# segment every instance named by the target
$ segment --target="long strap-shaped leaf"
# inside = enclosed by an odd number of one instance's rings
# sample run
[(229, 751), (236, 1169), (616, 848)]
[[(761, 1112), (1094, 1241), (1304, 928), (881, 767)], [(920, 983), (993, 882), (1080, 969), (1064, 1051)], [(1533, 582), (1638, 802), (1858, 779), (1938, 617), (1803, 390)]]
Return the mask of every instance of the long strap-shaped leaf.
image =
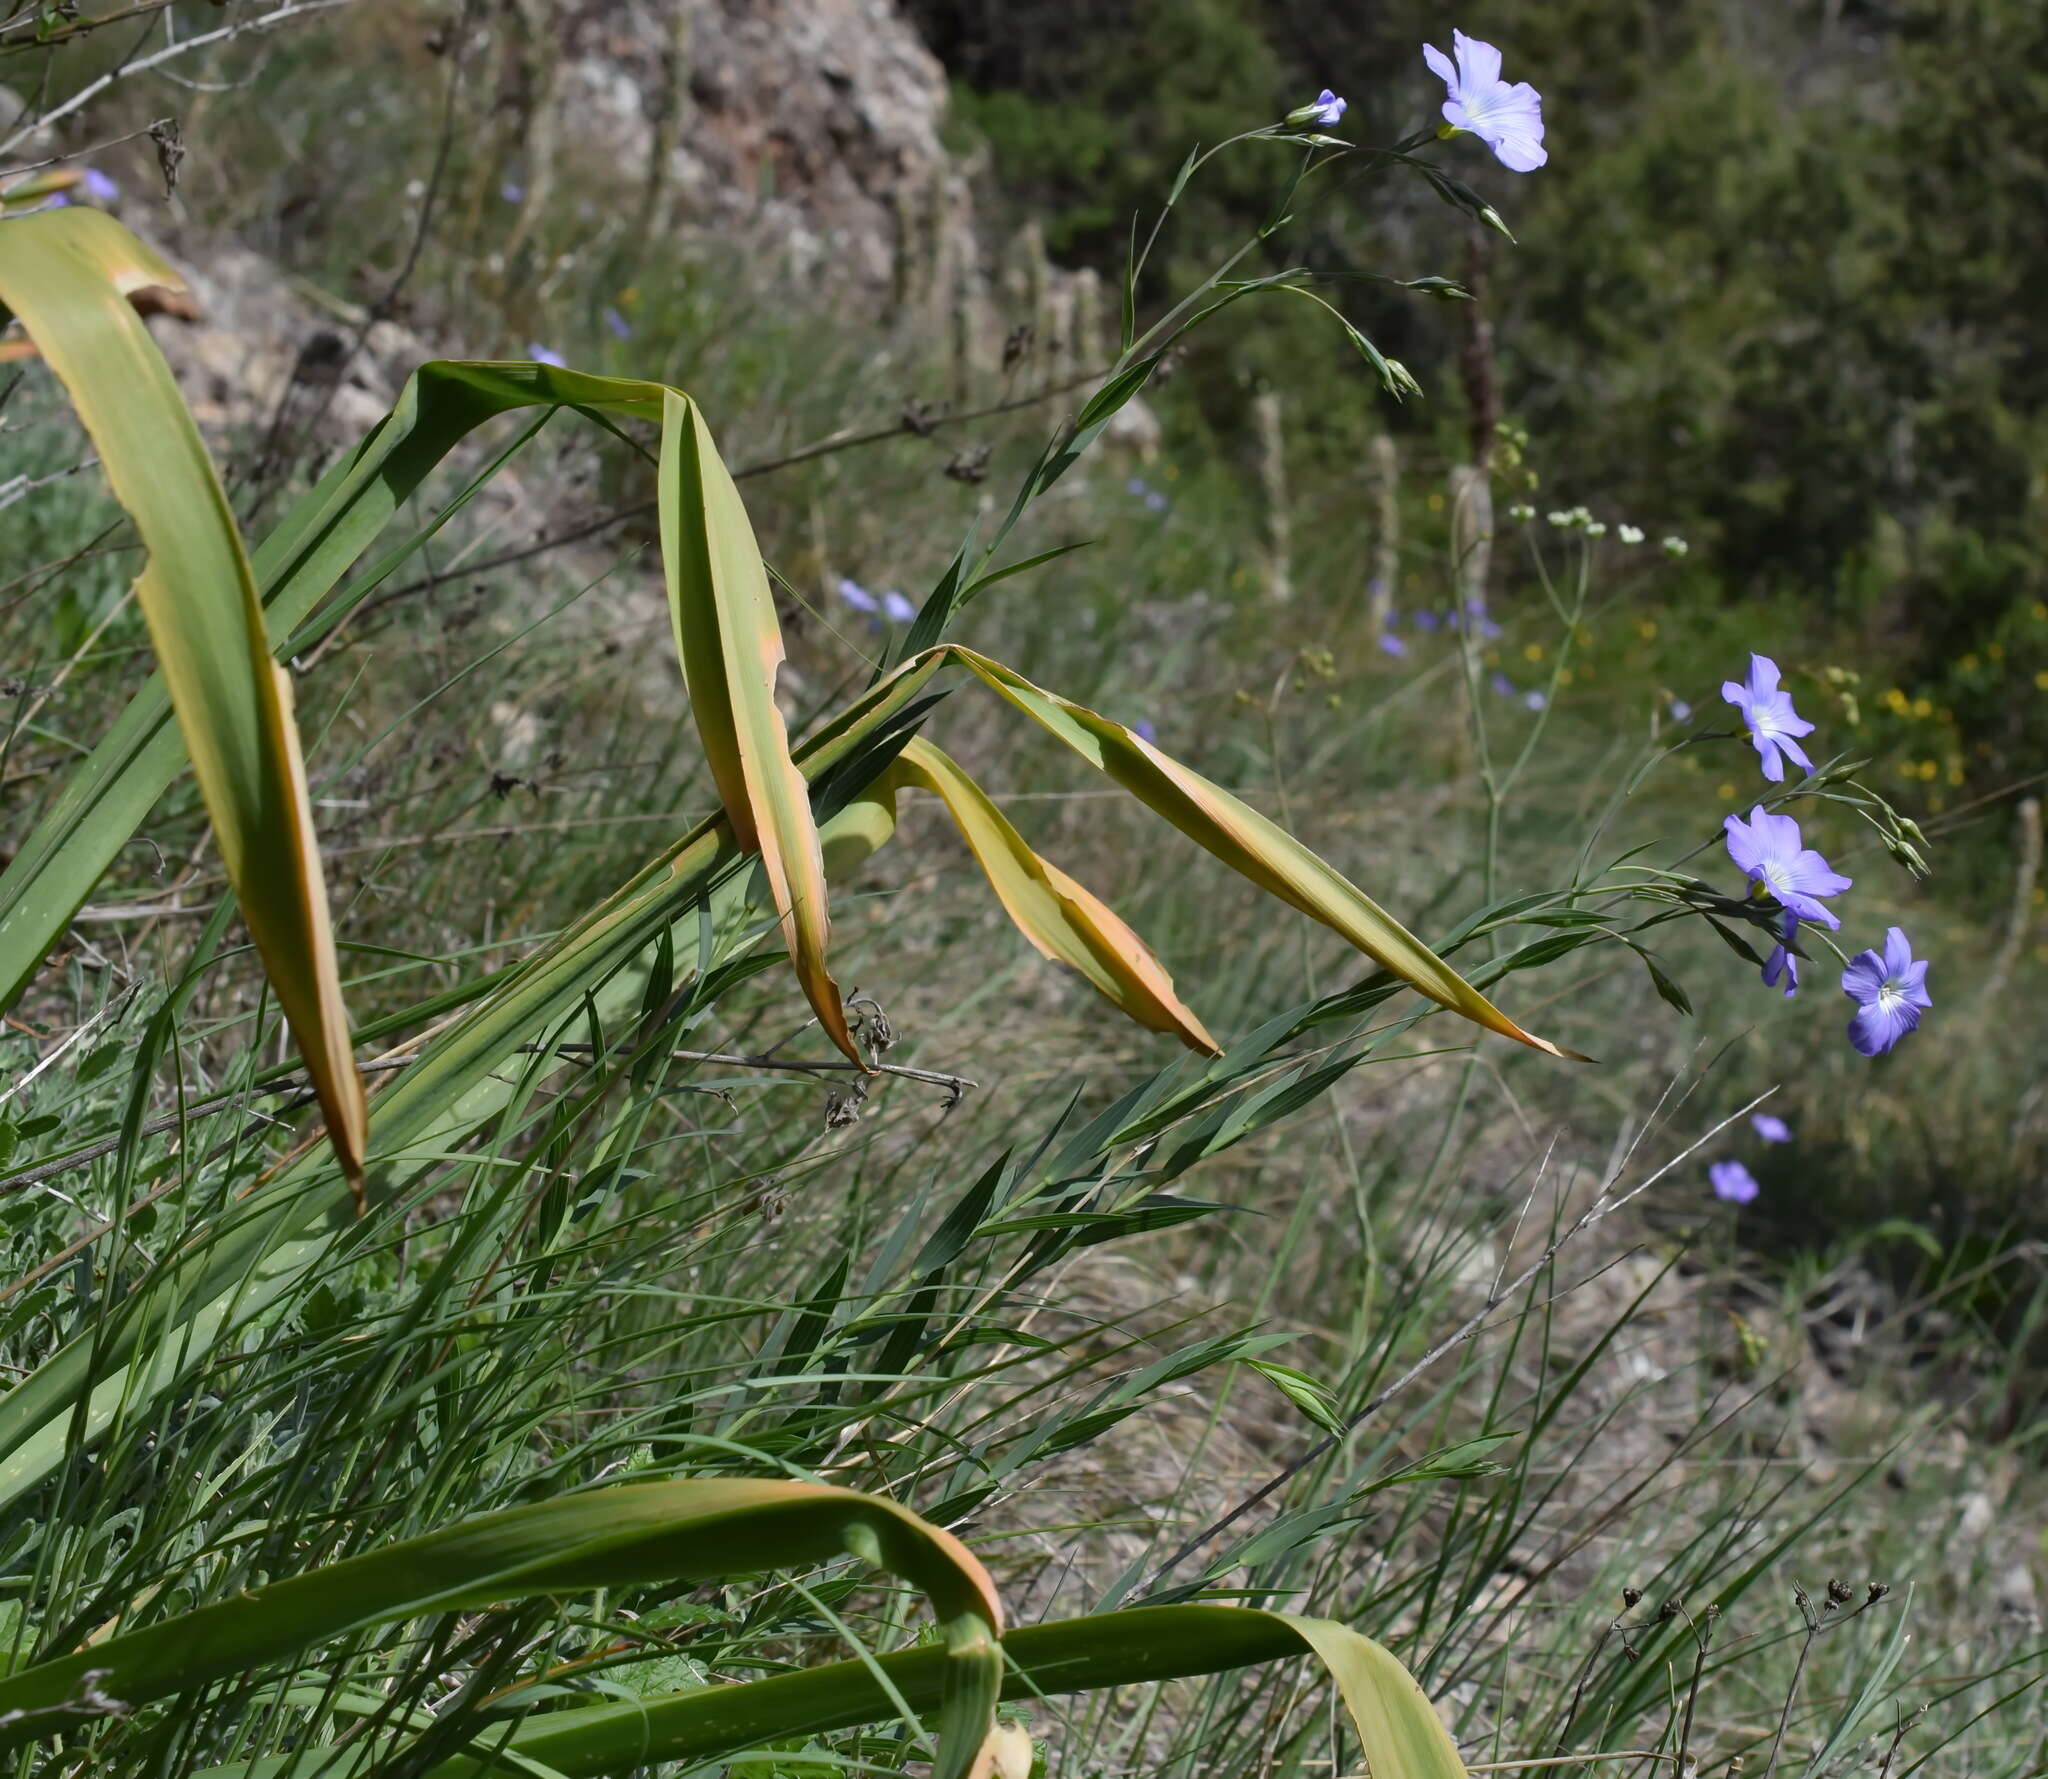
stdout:
[(93, 442), (112, 489), (135, 523), (148, 556), (135, 588), (240, 908), (312, 1078), (332, 1142), (349, 1178), (360, 1181), (365, 1142), (366, 1104), (353, 1058), (287, 677), (270, 657), (255, 585), (225, 493), (163, 357), (125, 296), (144, 286), (183, 288), (175, 273), (102, 212), (76, 208), (14, 220), (0, 237), (0, 301), (18, 317), (61, 382)]
[(983, 791), (947, 754), (919, 736), (907, 742), (890, 772), (890, 785), (914, 785), (939, 796), (1012, 921), (1042, 955), (1072, 968), (1129, 1017), (1147, 1029), (1175, 1034), (1190, 1048), (1213, 1056), (1222, 1048), (1175, 992), (1170, 976), (1141, 938), (1105, 903), (1054, 864), (1038, 856)]
[(851, 1553), (899, 1575), (928, 1595), (946, 1632), (937, 1696), (941, 1717), (939, 1779), (967, 1779), (987, 1739), (1002, 1675), (1001, 1607), (984, 1567), (956, 1538), (887, 1499), (795, 1480), (715, 1479), (625, 1485), (494, 1513), (250, 1591), (0, 1678), (0, 1750), (74, 1728), (78, 1718), (63, 1707), (82, 1698), (88, 1673), (98, 1694), (135, 1705), (256, 1671), (296, 1664), (313, 1645), (359, 1627), (437, 1612), (480, 1609), (515, 1599), (671, 1581), (699, 1581), (813, 1564)]
[(1251, 882), (1327, 926), (1438, 1004), (1485, 1028), (1556, 1056), (1587, 1060), (1525, 1030), (1497, 1008), (1438, 955), (1310, 849), (1230, 793), (1177, 762), (1127, 728), (1037, 686), (988, 657), (954, 645), (949, 654), (1017, 708)]
[[(493, 417), (526, 408), (565, 406), (662, 424), (663, 449), (658, 471), (668, 593), (701, 735), (742, 844), (760, 848), (802, 985), (829, 1036), (859, 1062), (824, 960), (825, 916), (815, 834), (806, 804), (788, 794), (788, 743), (772, 695), (781, 646), (750, 524), (694, 404), (679, 391), (641, 380), (599, 377), (543, 365), (437, 361), (415, 372), (388, 418), (299, 502), (257, 552), (255, 568), (273, 651), (296, 652), (343, 618), (389, 566), (374, 567), (315, 619), (315, 608), (430, 472), (469, 434)], [(0, 1006), (17, 995), (179, 767), (164, 683), (154, 678), (137, 694), (0, 876)], [(111, 219), (90, 213), (120, 240), (133, 242)]]
[(827, 967), (828, 922), (823, 861), (804, 779), (791, 760), (785, 724), (775, 699), (776, 675), (785, 653), (763, 562), (744, 504), (695, 403), (669, 391), (663, 412), (659, 511), (672, 623), (698, 726), (724, 809), (742, 848), (758, 852), (800, 984), (826, 1032), (845, 1056), (867, 1066), (848, 1029), (839, 990)]
[[(1399, 1661), (1380, 1644), (1331, 1621), (1223, 1605), (1190, 1604), (1136, 1609), (1019, 1628), (1005, 1636), (1003, 1697), (1021, 1700), (1225, 1672), (1312, 1653), (1325, 1664), (1346, 1706), (1374, 1779), (1466, 1779), (1466, 1769), (1431, 1703)], [(426, 1779), (473, 1779), (517, 1773), (525, 1761), (570, 1779), (627, 1773), (663, 1762), (707, 1762), (744, 1749), (886, 1719), (896, 1708), (892, 1694), (914, 1709), (928, 1709), (943, 1696), (945, 1652), (926, 1649), (834, 1664), (740, 1685), (708, 1686), (659, 1697), (540, 1713), (513, 1731), (500, 1758), (462, 1755), (431, 1767)], [(293, 1770), (317, 1772), (325, 1779), (356, 1779), (392, 1754), (390, 1743), (359, 1750), (307, 1751), (214, 1769), (196, 1779), (269, 1779)]]

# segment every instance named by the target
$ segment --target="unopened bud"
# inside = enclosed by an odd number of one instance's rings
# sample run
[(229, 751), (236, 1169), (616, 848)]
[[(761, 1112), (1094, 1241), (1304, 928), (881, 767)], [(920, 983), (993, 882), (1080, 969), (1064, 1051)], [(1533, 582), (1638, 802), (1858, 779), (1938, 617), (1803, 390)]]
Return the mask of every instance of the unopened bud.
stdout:
[(1622, 1596), (1625, 1608), (1632, 1609), (1639, 1604), (1643, 1596), (1640, 1589), (1631, 1586), (1624, 1588)]

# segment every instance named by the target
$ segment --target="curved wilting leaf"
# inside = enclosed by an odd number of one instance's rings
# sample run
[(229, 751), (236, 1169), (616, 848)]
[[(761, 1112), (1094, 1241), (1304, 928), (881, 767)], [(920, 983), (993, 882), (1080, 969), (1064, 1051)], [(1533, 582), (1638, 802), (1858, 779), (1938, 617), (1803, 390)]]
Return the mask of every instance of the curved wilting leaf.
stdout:
[(800, 984), (827, 1035), (847, 1057), (867, 1066), (847, 1027), (839, 990), (827, 967), (828, 922), (825, 871), (805, 781), (791, 761), (785, 725), (775, 699), (776, 673), (785, 655), (766, 572), (744, 504), (695, 404), (670, 390), (665, 396), (662, 426), (659, 513), (672, 622), (698, 728), (726, 814), (742, 847), (758, 853)]
[(515, 1599), (675, 1581), (701, 1581), (824, 1562), (851, 1554), (901, 1576), (928, 1596), (945, 1631), (935, 1699), (941, 1717), (936, 1779), (969, 1779), (987, 1744), (1002, 1675), (1001, 1608), (985, 1568), (956, 1538), (887, 1499), (809, 1482), (712, 1478), (629, 1484), (505, 1510), (291, 1577), (0, 1677), (0, 1748), (11, 1748), (74, 1728), (97, 1709), (84, 1701), (88, 1690), (132, 1707), (237, 1676), (300, 1664), (315, 1645), (360, 1627), (432, 1613), (484, 1609)]
[[(1140, 1608), (1018, 1628), (1004, 1637), (1003, 1697), (1024, 1700), (1226, 1672), (1311, 1653), (1323, 1662), (1347, 1708), (1373, 1779), (1466, 1779), (1466, 1769), (1430, 1701), (1398, 1660), (1380, 1644), (1330, 1621), (1226, 1605), (1185, 1604)], [(505, 1738), (500, 1756), (462, 1754), (429, 1767), (426, 1779), (474, 1779), (523, 1771), (514, 1761), (530, 1761), (566, 1779), (596, 1779), (666, 1762), (706, 1762), (764, 1744), (887, 1720), (902, 1704), (924, 1711), (943, 1696), (945, 1652), (921, 1649), (822, 1666), (739, 1685), (715, 1685), (630, 1701), (534, 1713)], [(363, 1779), (396, 1751), (386, 1742), (358, 1748), (310, 1751), (213, 1769), (196, 1779), (270, 1779), (308, 1768), (326, 1779)]]
[[(92, 440), (111, 487), (135, 524), (148, 556), (135, 586), (231, 884), (317, 1092), (331, 1140), (350, 1180), (360, 1182), (366, 1136), (365, 1098), (353, 1059), (288, 680), (271, 658), (251, 570), (224, 492), (168, 367), (127, 297), (138, 288), (181, 288), (177, 275), (108, 216), (79, 207), (9, 221), (0, 240), (0, 301), (18, 317), (63, 385)], [(110, 852), (128, 836), (101, 835)], [(37, 957), (57, 935), (45, 930)]]
[[(386, 420), (300, 499), (256, 552), (255, 569), (273, 653), (298, 653), (332, 631), (411, 549), (395, 551), (321, 608), (340, 577), (448, 453), (485, 422), (517, 410), (569, 407), (662, 425), (665, 445), (658, 468), (664, 537), (692, 553), (689, 568), (667, 563), (672, 607), (687, 617), (693, 644), (683, 660), (720, 788), (737, 827), (763, 837), (763, 858), (805, 990), (835, 1042), (854, 1054), (823, 957), (825, 919), (808, 810), (788, 793), (786, 740), (772, 694), (781, 651), (757, 551), (736, 491), (688, 397), (662, 385), (535, 364), (436, 361), (415, 372)], [(135, 695), (0, 875), (0, 1006), (24, 987), (121, 847), (175, 776), (180, 762), (163, 679), (153, 678)], [(82, 211), (138, 255), (143, 251), (110, 218)], [(152, 262), (145, 284), (171, 276)]]
[(1055, 865), (1037, 856), (983, 791), (949, 756), (922, 738), (910, 740), (890, 771), (896, 783), (915, 785), (940, 797), (1012, 921), (1042, 955), (1074, 969), (1105, 997), (1144, 1028), (1176, 1035), (1191, 1049), (1218, 1056), (1222, 1050), (1195, 1013), (1180, 1000), (1164, 967), (1134, 931), (1105, 903)]
[(1236, 871), (1274, 896), (1333, 929), (1367, 955), (1438, 1004), (1490, 1030), (1556, 1056), (1587, 1060), (1521, 1028), (1436, 954), (1327, 863), (1264, 816), (1122, 726), (1035, 685), (991, 659), (955, 645), (949, 653), (995, 691)]

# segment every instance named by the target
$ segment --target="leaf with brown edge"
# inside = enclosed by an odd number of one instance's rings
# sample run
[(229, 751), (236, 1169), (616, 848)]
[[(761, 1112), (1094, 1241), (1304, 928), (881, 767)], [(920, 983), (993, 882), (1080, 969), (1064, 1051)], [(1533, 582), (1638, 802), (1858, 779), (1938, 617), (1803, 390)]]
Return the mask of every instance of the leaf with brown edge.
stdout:
[(112, 490), (134, 523), (148, 555), (136, 591), (222, 856), (243, 916), (314, 1085), (334, 1150), (359, 1199), (368, 1116), (352, 1053), (318, 851), (286, 679), (271, 659), (250, 566), (221, 484), (167, 366), (129, 299), (139, 291), (181, 287), (179, 277), (108, 215), (81, 207), (37, 214), (6, 222), (0, 262), (0, 295), (63, 385), (93, 443)]
[(732, 1477), (615, 1485), (466, 1518), (440, 1530), (313, 1568), (0, 1675), (0, 1750), (42, 1740), (76, 1726), (82, 1692), (94, 1684), (131, 1706), (255, 1674), (294, 1670), (318, 1662), (320, 1645), (362, 1627), (442, 1613), (483, 1611), (513, 1600), (649, 1585), (708, 1581), (831, 1562), (849, 1554), (901, 1577), (927, 1597), (944, 1635), (934, 1696), (940, 1720), (934, 1779), (969, 1779), (987, 1760), (1004, 1667), (1001, 1606), (986, 1568), (955, 1536), (885, 1497), (805, 1481)]
[(805, 782), (791, 761), (786, 727), (773, 692), (784, 649), (765, 570), (744, 504), (695, 403), (672, 390), (663, 397), (658, 512), (673, 629), (699, 731), (728, 820), (743, 849), (757, 852), (800, 985), (826, 1033), (846, 1056), (865, 1069), (867, 1065), (847, 1026), (839, 989), (828, 969), (829, 920), (823, 859)]
[(1262, 889), (1326, 925), (1430, 999), (1478, 1025), (1552, 1055), (1577, 1060), (1589, 1060), (1526, 1031), (1498, 1009), (1439, 956), (1311, 850), (1249, 806), (1122, 726), (1037, 686), (986, 656), (955, 646), (951, 657), (1191, 838)]
[(919, 736), (907, 742), (890, 771), (898, 783), (915, 785), (940, 797), (1013, 923), (1043, 956), (1072, 968), (1129, 1017), (1146, 1029), (1174, 1034), (1192, 1050), (1218, 1056), (1222, 1050), (1195, 1013), (1180, 1000), (1164, 967), (1140, 938), (1109, 906), (1055, 865), (1037, 855), (985, 793), (949, 756)]

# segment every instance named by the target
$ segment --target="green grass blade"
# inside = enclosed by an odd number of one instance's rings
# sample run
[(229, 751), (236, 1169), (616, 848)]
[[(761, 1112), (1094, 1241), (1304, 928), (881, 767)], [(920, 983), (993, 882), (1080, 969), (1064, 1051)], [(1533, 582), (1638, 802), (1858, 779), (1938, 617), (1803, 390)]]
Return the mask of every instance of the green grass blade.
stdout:
[(987, 1736), (1001, 1678), (1000, 1607), (985, 1569), (955, 1538), (886, 1499), (822, 1485), (782, 1480), (719, 1479), (627, 1485), (509, 1509), (273, 1583), (0, 1678), (0, 1748), (16, 1747), (73, 1727), (66, 1704), (82, 1697), (89, 1673), (100, 1693), (134, 1706), (247, 1673), (295, 1664), (318, 1643), (363, 1626), (434, 1613), (487, 1608), (509, 1600), (672, 1581), (701, 1581), (826, 1562), (850, 1553), (901, 1576), (929, 1596), (947, 1634), (941, 1664), (939, 1779), (966, 1779)]
[[(52, 1475), (76, 1444), (92, 1444), (123, 1412), (136, 1412), (201, 1363), (227, 1330), (285, 1294), (331, 1248), (330, 1218), (347, 1208), (347, 1194), (319, 1153), (305, 1152), (125, 1299), (103, 1325), (74, 1338), (0, 1399), (0, 1507)], [(396, 1196), (451, 1141), (474, 1131), (499, 1114), (515, 1091), (498, 1073), (524, 1043), (543, 1038), (590, 997), (606, 1019), (630, 1019), (641, 990), (632, 963), (676, 923), (692, 923), (697, 902), (743, 859), (722, 820), (694, 829), (512, 974), (491, 994), (424, 1047), (422, 1059), (376, 1096), (378, 1146), (370, 1161), (370, 1181), (378, 1196)], [(903, 670), (873, 689), (797, 750), (799, 768), (813, 779), (845, 764), (917, 698), (939, 664), (931, 660)], [(690, 941), (692, 927), (678, 933), (678, 949)]]
[[(1375, 1779), (1465, 1779), (1466, 1770), (1436, 1712), (1402, 1664), (1380, 1645), (1337, 1623), (1233, 1606), (1189, 1604), (1131, 1610), (1018, 1628), (1003, 1639), (1003, 1698), (1025, 1700), (1232, 1671), (1311, 1653), (1324, 1663), (1346, 1705)], [(507, 1751), (576, 1779), (628, 1772), (666, 1761), (709, 1761), (738, 1750), (888, 1719), (895, 1710), (892, 1692), (915, 1710), (931, 1709), (944, 1697), (946, 1651), (928, 1648), (835, 1664), (740, 1685), (714, 1685), (653, 1698), (541, 1713), (514, 1731)], [(472, 1779), (512, 1771), (511, 1763), (465, 1755), (435, 1766), (429, 1779)], [(263, 1760), (214, 1770), (199, 1779), (264, 1779), (283, 1765)]]

